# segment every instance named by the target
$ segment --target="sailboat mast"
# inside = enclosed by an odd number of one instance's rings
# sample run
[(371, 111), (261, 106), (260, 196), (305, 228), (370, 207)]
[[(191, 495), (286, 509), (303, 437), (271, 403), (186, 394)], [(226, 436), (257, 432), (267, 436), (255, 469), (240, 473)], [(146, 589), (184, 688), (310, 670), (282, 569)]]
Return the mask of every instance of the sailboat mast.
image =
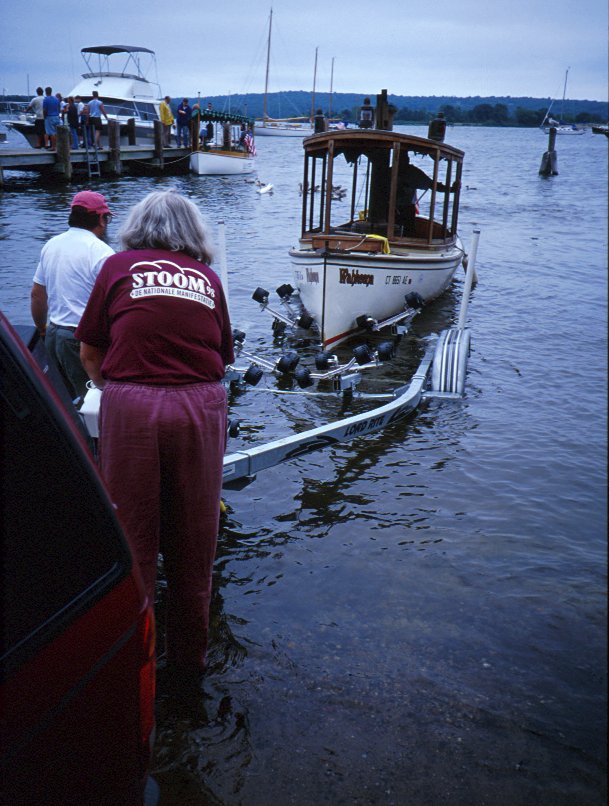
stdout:
[(566, 94), (566, 90), (569, 70), (571, 70), (569, 66), (566, 71), (564, 84), (562, 101), (561, 108), (561, 122), (565, 121), (564, 120), (564, 106)]
[(272, 26), (272, 17), (273, 13), (272, 6), (270, 10), (268, 35), (267, 46), (267, 59), (266, 63), (265, 86), (263, 102), (263, 126), (266, 126), (267, 116), (267, 105), (268, 83), (270, 59), (271, 36)]
[(328, 118), (331, 118), (332, 114), (332, 103), (333, 83), (334, 61), (334, 57), (332, 57), (331, 64), (330, 92), (329, 95)]
[(315, 101), (316, 81), (317, 65), (318, 51), (318, 47), (316, 47), (315, 52), (314, 72), (313, 83), (312, 95), (311, 108), (311, 121), (313, 121), (315, 116)]

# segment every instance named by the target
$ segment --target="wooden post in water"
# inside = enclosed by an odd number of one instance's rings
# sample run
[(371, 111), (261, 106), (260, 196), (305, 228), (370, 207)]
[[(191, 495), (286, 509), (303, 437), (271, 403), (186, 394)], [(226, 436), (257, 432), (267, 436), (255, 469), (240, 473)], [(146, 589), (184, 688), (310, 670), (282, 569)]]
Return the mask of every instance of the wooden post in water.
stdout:
[(129, 118), (126, 125), (128, 141), (128, 145), (136, 145), (136, 139), (135, 118)]
[(56, 163), (61, 166), (61, 170), (68, 182), (72, 177), (72, 166), (70, 158), (70, 139), (69, 128), (64, 125), (57, 126), (56, 141)]
[(154, 128), (154, 155), (158, 160), (158, 164), (161, 169), (164, 167), (163, 146), (163, 127), (160, 120), (153, 120)]
[(377, 95), (376, 118), (376, 128), (390, 131), (393, 127), (393, 117), (397, 109), (391, 104), (389, 104), (387, 96), (387, 90), (383, 89), (380, 94)]
[(120, 148), (120, 122), (114, 119), (109, 119), (108, 124), (109, 158), (107, 164), (109, 172), (119, 175), (122, 173), (121, 155)]
[(557, 157), (555, 149), (555, 143), (557, 131), (555, 127), (550, 127), (549, 133), (548, 150), (543, 154), (539, 174), (543, 176), (558, 175), (557, 164)]

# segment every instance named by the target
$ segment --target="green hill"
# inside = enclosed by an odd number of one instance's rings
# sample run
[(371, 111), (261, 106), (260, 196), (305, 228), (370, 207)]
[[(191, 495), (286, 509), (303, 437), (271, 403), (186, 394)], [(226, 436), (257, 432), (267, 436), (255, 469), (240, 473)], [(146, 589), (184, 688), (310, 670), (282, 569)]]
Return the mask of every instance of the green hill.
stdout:
[[(550, 99), (544, 98), (497, 96), (484, 97), (474, 96), (460, 98), (451, 96), (408, 96), (388, 95), (389, 102), (397, 108), (395, 122), (425, 122), (442, 110), (450, 123), (471, 123), (497, 125), (539, 125), (550, 104)], [(312, 108), (312, 94), (304, 91), (288, 91), (280, 93), (269, 93), (267, 100), (267, 112), (273, 118), (310, 116)], [(333, 93), (331, 107), (329, 93), (320, 92), (315, 95), (315, 109), (321, 108), (326, 114), (331, 109), (332, 115), (350, 121), (356, 121), (358, 110), (367, 94)], [(567, 99), (564, 105), (564, 120), (568, 122), (606, 122), (609, 118), (609, 104), (605, 102)], [(263, 93), (238, 96), (218, 96), (206, 98), (218, 109), (226, 109), (229, 103), (232, 110), (260, 118), (263, 112)], [(552, 113), (557, 117), (561, 115), (562, 101), (556, 101)], [(367, 97), (375, 104), (376, 93), (368, 93)]]

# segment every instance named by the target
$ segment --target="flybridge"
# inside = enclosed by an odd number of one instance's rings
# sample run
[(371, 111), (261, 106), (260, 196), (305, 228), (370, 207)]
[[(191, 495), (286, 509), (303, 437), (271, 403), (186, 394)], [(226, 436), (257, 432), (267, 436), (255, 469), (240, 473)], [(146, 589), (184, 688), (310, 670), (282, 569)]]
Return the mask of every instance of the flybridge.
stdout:
[[(155, 63), (155, 52), (147, 48), (123, 45), (115, 46), (95, 46), (81, 49), (81, 53), (89, 72), (83, 75), (83, 78), (91, 78), (97, 76), (108, 76), (132, 78), (147, 81), (146, 73)], [(124, 57), (121, 70), (116, 71), (119, 55)], [(145, 70), (142, 65), (143, 59), (141, 54), (146, 54), (147, 62)]]

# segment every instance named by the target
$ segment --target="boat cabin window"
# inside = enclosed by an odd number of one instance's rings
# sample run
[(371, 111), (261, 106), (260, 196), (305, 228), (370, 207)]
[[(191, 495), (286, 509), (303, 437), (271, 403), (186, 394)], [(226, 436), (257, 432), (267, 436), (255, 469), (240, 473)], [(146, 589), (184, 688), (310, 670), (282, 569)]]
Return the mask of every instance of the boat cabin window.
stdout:
[(143, 120), (158, 120), (159, 118), (157, 111), (154, 105), (155, 104), (137, 101), (135, 106), (140, 118)]
[(309, 234), (342, 235), (353, 233), (378, 235), (387, 238), (423, 239), (427, 241), (449, 241), (455, 236), (457, 224), (458, 195), (461, 173), (461, 160), (449, 152), (421, 147), (420, 151), (405, 143), (397, 144), (389, 140), (381, 145), (362, 147), (355, 143), (341, 142), (338, 138), (325, 149), (312, 150), (306, 156), (304, 184), (308, 188), (303, 203), (303, 237)]
[(117, 115), (117, 116), (132, 117), (136, 117), (136, 111), (134, 103), (131, 101), (119, 99), (108, 99), (104, 101), (104, 107), (107, 113), (112, 116)]

